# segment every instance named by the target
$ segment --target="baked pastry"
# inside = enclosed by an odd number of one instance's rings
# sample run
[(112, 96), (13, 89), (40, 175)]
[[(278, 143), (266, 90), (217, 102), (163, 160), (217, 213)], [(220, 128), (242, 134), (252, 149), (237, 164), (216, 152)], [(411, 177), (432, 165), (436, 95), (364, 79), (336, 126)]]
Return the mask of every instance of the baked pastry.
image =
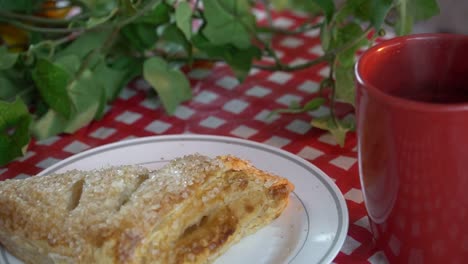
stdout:
[(201, 155), (189, 155), (172, 161), (161, 169), (153, 171), (137, 166), (121, 166), (89, 171), (73, 170), (65, 173), (19, 180), (8, 180), (0, 183), (0, 242), (10, 252), (27, 263), (127, 263), (210, 263), (240, 239), (266, 225), (279, 216), (288, 203), (289, 194), (295, 187), (287, 180), (257, 169), (247, 162), (232, 156), (223, 156), (212, 159)]

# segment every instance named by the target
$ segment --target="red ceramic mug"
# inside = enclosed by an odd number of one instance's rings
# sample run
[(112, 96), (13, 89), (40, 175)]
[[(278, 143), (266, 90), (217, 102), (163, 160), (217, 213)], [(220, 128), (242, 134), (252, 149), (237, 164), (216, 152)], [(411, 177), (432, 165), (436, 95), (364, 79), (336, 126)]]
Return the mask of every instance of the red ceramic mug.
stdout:
[(390, 263), (468, 263), (468, 36), (445, 34), (422, 34), (395, 38), (381, 43), (371, 48), (362, 55), (355, 68), (357, 90), (356, 103), (360, 177), (367, 210), (376, 244), (383, 250)]

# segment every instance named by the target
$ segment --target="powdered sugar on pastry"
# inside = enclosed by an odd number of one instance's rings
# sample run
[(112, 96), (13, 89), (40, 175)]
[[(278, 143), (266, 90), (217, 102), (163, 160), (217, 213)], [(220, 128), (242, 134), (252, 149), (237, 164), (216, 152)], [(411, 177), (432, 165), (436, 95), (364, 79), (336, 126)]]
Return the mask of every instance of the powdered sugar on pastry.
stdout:
[(161, 169), (154, 171), (138, 166), (121, 166), (89, 171), (74, 170), (65, 173), (19, 180), (8, 180), (0, 183), (0, 242), (12, 253), (28, 263), (207, 263), (212, 261), (240, 238), (267, 224), (279, 215), (286, 205), (293, 186), (286, 179), (258, 170), (249, 163), (233, 156), (211, 158), (196, 154), (175, 159)]

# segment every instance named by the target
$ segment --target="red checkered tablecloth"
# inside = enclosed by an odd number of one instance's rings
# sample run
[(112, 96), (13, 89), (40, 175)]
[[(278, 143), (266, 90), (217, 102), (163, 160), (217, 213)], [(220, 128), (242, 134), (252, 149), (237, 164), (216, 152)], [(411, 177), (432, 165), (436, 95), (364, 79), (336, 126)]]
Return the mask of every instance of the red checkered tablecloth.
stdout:
[[(184, 133), (222, 135), (247, 139), (278, 147), (302, 157), (321, 169), (333, 179), (345, 197), (349, 211), (349, 231), (345, 242), (334, 263), (381, 263), (385, 261), (383, 254), (374, 247), (361, 191), (358, 171), (355, 134), (350, 133), (343, 148), (338, 146), (330, 135), (323, 131), (310, 127), (309, 123), (312, 118), (325, 115), (329, 109), (323, 106), (315, 111), (298, 115), (287, 115), (267, 117), (273, 109), (286, 107), (294, 100), (304, 102), (309, 100), (317, 95), (320, 80), (327, 74), (328, 68), (322, 65), (296, 72), (271, 72), (252, 70), (249, 76), (243, 83), (239, 83), (225, 64), (216, 64), (211, 68), (200, 66), (187, 71), (193, 88), (194, 98), (180, 106), (172, 117), (165, 113), (156, 97), (151, 95), (149, 85), (141, 80), (134, 81), (122, 91), (115, 103), (108, 107), (106, 115), (100, 120), (92, 123), (71, 135), (59, 135), (40, 141), (33, 141), (29, 147), (25, 156), (14, 161), (5, 167), (0, 167), (0, 180), (11, 178), (22, 178), (31, 176), (59, 161), (90, 148), (130, 138)], [(292, 64), (299, 63), (315, 58), (323, 53), (319, 44), (318, 30), (312, 30), (303, 34), (278, 37), (274, 41), (274, 47), (280, 55), (282, 61)], [(303, 15), (295, 13), (274, 14), (273, 25), (287, 29), (292, 29), (307, 18)], [(255, 14), (260, 21), (266, 19), (263, 10), (256, 9)]]

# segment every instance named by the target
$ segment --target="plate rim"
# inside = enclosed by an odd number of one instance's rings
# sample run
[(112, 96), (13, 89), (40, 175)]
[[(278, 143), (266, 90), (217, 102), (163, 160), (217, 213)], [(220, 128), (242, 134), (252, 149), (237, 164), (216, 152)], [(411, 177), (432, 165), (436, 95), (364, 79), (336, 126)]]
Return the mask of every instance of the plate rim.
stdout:
[[(337, 232), (331, 246), (317, 263), (330, 263), (338, 254), (343, 245), (347, 235), (349, 226), (349, 214), (345, 199), (342, 192), (331, 178), (315, 165), (299, 156), (280, 148), (268, 145), (258, 142), (250, 140), (226, 136), (195, 134), (186, 134), (174, 135), (159, 135), (135, 138), (106, 144), (92, 148), (66, 158), (41, 171), (37, 176), (42, 176), (54, 172), (87, 156), (94, 155), (116, 148), (121, 148), (131, 145), (144, 144), (149, 142), (168, 141), (206, 141), (241, 145), (247, 147), (252, 147), (274, 153), (295, 163), (313, 174), (317, 178), (318, 178), (330, 193), (335, 203), (338, 216), (338, 227)], [(298, 198), (300, 198), (299, 194), (295, 193)], [(4, 247), (0, 247), (4, 251)]]

